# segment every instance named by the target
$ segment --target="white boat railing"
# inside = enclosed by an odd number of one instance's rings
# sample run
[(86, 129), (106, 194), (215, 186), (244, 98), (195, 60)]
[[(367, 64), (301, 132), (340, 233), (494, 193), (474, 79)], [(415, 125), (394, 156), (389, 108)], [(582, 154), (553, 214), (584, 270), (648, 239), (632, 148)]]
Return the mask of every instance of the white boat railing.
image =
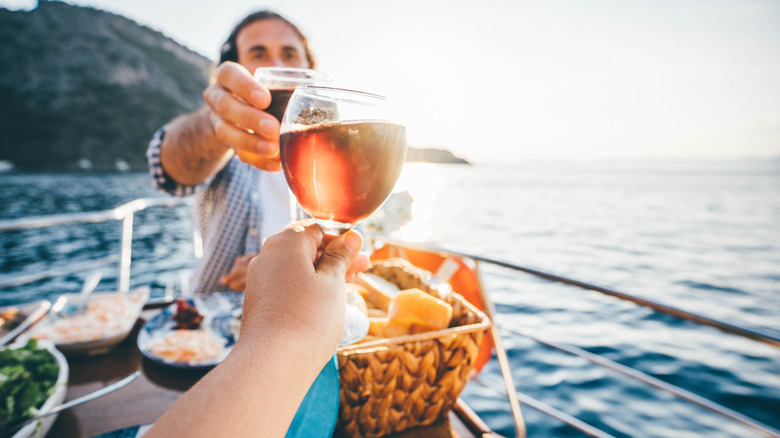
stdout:
[(191, 204), (192, 200), (188, 198), (163, 197), (139, 198), (109, 210), (36, 216), (13, 219), (0, 220), (0, 232), (18, 231), (58, 226), (107, 222), (112, 221), (122, 221), (121, 241), (119, 250), (119, 254), (105, 258), (51, 269), (33, 274), (10, 276), (0, 279), (0, 289), (19, 286), (44, 279), (66, 275), (73, 272), (82, 272), (118, 262), (117, 289), (122, 292), (129, 292), (132, 254), (133, 226), (134, 214), (148, 208), (157, 207), (168, 207), (186, 204)]
[[(471, 260), (479, 278), (479, 263), (483, 262), (558, 282), (605, 294), (650, 308), (656, 311), (701, 324), (714, 327), (727, 332), (771, 345), (780, 348), (780, 338), (759, 328), (752, 328), (720, 320), (625, 293), (494, 259), (441, 248), (435, 246), (401, 241), (383, 236), (372, 236), (373, 240), (402, 248), (432, 252), (447, 257), (455, 257), (464, 260)], [(573, 346), (558, 344), (543, 340), (514, 328), (498, 327), (503, 331), (528, 338), (548, 347), (587, 359), (598, 366), (603, 367), (633, 378), (646, 385), (669, 393), (681, 399), (707, 409), (716, 414), (766, 436), (780, 438), (780, 431), (760, 422), (684, 389), (652, 377), (632, 368), (623, 365)], [(609, 437), (610, 435), (524, 394), (517, 392), (515, 397), (526, 405), (538, 411), (555, 418), (589, 436), (598, 437)], [(478, 383), (497, 392), (508, 396), (511, 402), (513, 398), (508, 392), (506, 382), (511, 382), (511, 378), (502, 366), (501, 371), (506, 384), (502, 386), (484, 379), (477, 379)], [(488, 295), (482, 294), (488, 308), (493, 308)], [(497, 351), (501, 344), (497, 343)]]
[[(51, 269), (41, 273), (12, 276), (0, 279), (0, 289), (17, 286), (74, 272), (80, 272), (118, 262), (118, 291), (129, 291), (134, 214), (151, 207), (170, 207), (192, 203), (190, 198), (160, 197), (137, 199), (109, 210), (90, 212), (38, 216), (15, 219), (0, 220), (0, 232), (17, 231), (56, 226), (106, 222), (114, 220), (122, 222), (119, 254), (105, 258)], [(780, 338), (760, 329), (722, 321), (650, 300), (598, 286), (489, 258), (426, 245), (399, 241), (381, 236), (370, 236), (375, 240), (405, 248), (422, 250), (474, 261), (474, 266), (479, 276), (479, 261), (526, 273), (550, 280), (602, 293), (690, 321), (709, 326), (780, 348)], [(607, 368), (633, 378), (649, 386), (665, 391), (769, 437), (780, 438), (780, 431), (688, 391), (602, 357), (574, 347), (545, 341), (514, 328), (500, 328), (505, 332), (525, 337), (546, 346), (584, 358), (599, 366)], [(567, 414), (519, 392), (515, 389), (515, 397), (510, 396), (510, 401), (514, 398), (525, 405), (552, 417), (590, 436), (604, 438), (610, 435)], [(507, 380), (506, 374), (512, 371), (501, 368), (506, 382), (503, 387), (483, 378), (478, 378), (477, 382), (500, 393), (509, 394), (508, 390), (513, 387), (511, 377)], [(494, 309), (486, 293), (483, 297), (490, 310)], [(522, 418), (516, 418), (516, 424), (522, 424)], [(524, 437), (525, 429), (516, 431)], [(519, 409), (513, 410), (513, 415), (519, 415)], [(171, 292), (166, 287), (166, 296)]]
[(483, 262), (526, 273), (549, 280), (574, 286), (612, 296), (623, 300), (630, 301), (642, 306), (650, 308), (658, 312), (667, 314), (704, 325), (712, 326), (720, 330), (758, 341), (780, 348), (780, 336), (774, 335), (760, 328), (754, 327), (747, 327), (743, 325), (724, 321), (692, 312), (651, 300), (626, 293), (537, 270), (481, 256), (450, 250), (428, 245), (404, 242), (382, 237), (376, 237), (383, 242), (412, 249), (418, 249)]

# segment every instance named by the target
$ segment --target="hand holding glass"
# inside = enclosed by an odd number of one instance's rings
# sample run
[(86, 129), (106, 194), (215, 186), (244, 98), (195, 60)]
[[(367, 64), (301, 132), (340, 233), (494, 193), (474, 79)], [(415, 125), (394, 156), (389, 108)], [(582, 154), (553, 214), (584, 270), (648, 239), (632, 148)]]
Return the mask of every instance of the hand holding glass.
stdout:
[[(300, 68), (276, 67), (265, 67), (255, 70), (254, 79), (269, 89), (271, 96), (271, 103), (264, 111), (275, 117), (280, 123), (288, 102), (295, 88), (301, 85), (324, 85), (331, 82), (331, 77), (325, 73), (315, 70)], [(243, 150), (238, 150), (237, 155), (244, 162), (266, 170), (275, 168), (277, 172), (280, 166), (278, 156), (271, 158)], [(268, 160), (276, 161), (275, 166), (268, 166)]]
[(338, 235), (346, 231), (378, 209), (389, 196), (401, 172), (406, 153), (406, 129), (394, 119), (389, 101), (381, 96), (351, 90), (313, 86), (303, 86), (296, 89), (289, 102), (281, 125), (280, 152), (282, 167), (289, 186), (302, 208), (315, 219), (325, 233)]
[[(377, 210), (389, 196), (401, 172), (406, 154), (406, 128), (395, 120), (388, 100), (381, 96), (351, 90), (314, 86), (297, 87), (290, 99), (282, 121), (280, 143), (281, 165), (290, 188), (302, 208), (311, 215), (326, 234), (337, 235), (345, 232)], [(368, 319), (356, 306), (348, 305), (346, 326), (341, 345), (351, 344), (364, 337), (368, 329)]]

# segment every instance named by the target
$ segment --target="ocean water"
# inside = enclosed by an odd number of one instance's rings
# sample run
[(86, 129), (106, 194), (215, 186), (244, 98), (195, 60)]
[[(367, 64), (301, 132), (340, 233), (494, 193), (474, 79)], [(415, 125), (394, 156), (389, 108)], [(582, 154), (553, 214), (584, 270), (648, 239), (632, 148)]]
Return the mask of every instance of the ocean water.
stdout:
[[(399, 237), (501, 260), (633, 294), (709, 316), (780, 335), (780, 161), (701, 162), (652, 162), (480, 164), (475, 166), (407, 164), (397, 190), (411, 193), (413, 219), (394, 232)], [(549, 348), (510, 331), (520, 331), (545, 340), (579, 347), (688, 390), (780, 430), (780, 349), (662, 314), (591, 291), (555, 283), (483, 263), (485, 285), (496, 307), (517, 390), (618, 437), (747, 437), (760, 435), (696, 406), (581, 359)], [(150, 187), (147, 174), (5, 174), (0, 174), (0, 220), (36, 215), (107, 209), (139, 197), (158, 196)], [(108, 256), (118, 251), (119, 222), (0, 233), (0, 270), (2, 276), (35, 273), (47, 267)], [(159, 296), (167, 283), (177, 284), (193, 263), (192, 224), (187, 206), (146, 210), (136, 215), (131, 286), (149, 284)], [(462, 395), (494, 430), (510, 437), (513, 433), (511, 415), (504, 395), (472, 382)], [(0, 291), (0, 306), (79, 289), (82, 277), (76, 274)], [(584, 436), (561, 422), (523, 406), (529, 436)], [(480, 378), (500, 384), (500, 371), (494, 360), (484, 368)], [(113, 288), (116, 274), (107, 269), (98, 290)]]

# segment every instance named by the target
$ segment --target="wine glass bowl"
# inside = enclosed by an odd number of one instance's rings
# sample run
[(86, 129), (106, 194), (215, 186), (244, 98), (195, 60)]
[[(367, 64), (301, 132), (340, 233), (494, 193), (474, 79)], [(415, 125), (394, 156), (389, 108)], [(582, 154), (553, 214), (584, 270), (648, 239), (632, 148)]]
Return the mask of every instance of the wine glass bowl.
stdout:
[(378, 209), (392, 192), (402, 169), (406, 154), (406, 128), (398, 122), (390, 102), (385, 97), (353, 90), (319, 86), (298, 86), (292, 95), (282, 120), (280, 143), (280, 153), (282, 169), (293, 194), (302, 208), (315, 219), (325, 233), (338, 235), (346, 231)]

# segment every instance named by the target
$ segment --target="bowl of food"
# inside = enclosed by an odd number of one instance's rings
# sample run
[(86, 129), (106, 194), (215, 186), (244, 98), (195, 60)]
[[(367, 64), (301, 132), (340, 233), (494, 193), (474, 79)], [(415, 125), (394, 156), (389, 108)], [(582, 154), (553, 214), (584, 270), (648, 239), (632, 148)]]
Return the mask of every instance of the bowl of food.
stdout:
[(152, 362), (174, 368), (201, 369), (212, 368), (225, 359), (232, 349), (238, 337), (243, 294), (231, 292), (212, 293), (206, 297), (196, 297), (192, 299), (181, 298), (146, 322), (139, 332), (137, 342), (140, 353)]
[[(36, 416), (47, 412), (64, 401), (66, 395), (69, 371), (66, 359), (55, 347), (53, 343), (43, 340), (25, 339), (0, 350), (0, 400), (14, 400), (12, 404), (0, 403), (0, 436), (6, 436), (13, 431), (19, 423)], [(56, 419), (57, 413), (30, 423), (13, 433), (12, 438), (41, 438), (45, 436)]]
[[(52, 312), (42, 321), (30, 330), (30, 336), (37, 339), (44, 339), (52, 341), (58, 349), (67, 355), (90, 354), (101, 354), (109, 351), (127, 337), (133, 328), (150, 294), (150, 287), (143, 286), (126, 293), (118, 292), (96, 292), (91, 295), (83, 312)], [(78, 293), (62, 295), (68, 301), (78, 301)]]
[(5, 307), (0, 307), (0, 346), (7, 345), (25, 331), (41, 320), (46, 314), (52, 305), (46, 300), (40, 300), (35, 302)]

